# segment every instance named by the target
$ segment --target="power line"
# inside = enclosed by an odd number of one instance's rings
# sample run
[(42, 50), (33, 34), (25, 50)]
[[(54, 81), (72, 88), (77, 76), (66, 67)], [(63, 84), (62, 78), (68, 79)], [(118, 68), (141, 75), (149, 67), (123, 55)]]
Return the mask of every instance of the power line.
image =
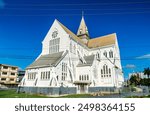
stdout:
[(50, 8), (49, 8), (44, 9), (46, 8), (42, 9), (37, 8), (39, 9), (27, 8), (3, 8), (6, 10), (34, 10), (32, 11), (37, 10), (42, 10), (46, 11), (44, 10), (51, 11), (55, 11), (53, 10), (58, 11), (69, 11), (67, 10), (71, 11), (69, 10), (78, 11), (83, 11), (81, 10), (88, 11), (98, 11), (111, 10), (111, 11), (114, 10), (149, 10), (150, 8), (135, 8), (121, 9), (89, 9), (85, 8), (79, 9), (69, 9), (71, 8), (66, 9), (62, 9), (56, 8), (58, 9)]
[[(16, 48), (11, 47), (7, 48), (4, 47), (0, 48), (2, 50), (19, 50), (17, 51), (22, 50), (40, 50), (41, 52), (41, 48), (32, 48), (31, 47), (25, 48), (22, 47), (18, 48), (20, 47)], [(150, 45), (135, 45), (131, 46), (119, 46), (119, 48), (145, 48), (150, 47)], [(43, 49), (50, 49), (48, 48), (42, 48)], [(67, 49), (65, 48), (60, 48), (63, 49)], [(78, 49), (80, 48), (75, 48)]]
[[(77, 16), (82, 14), (26, 14), (28, 15), (24, 14), (4, 14), (0, 15), (1, 16), (41, 16), (39, 17), (48, 16)], [(109, 13), (99, 13), (95, 14), (97, 13), (93, 14), (95, 13), (91, 14), (83, 14), (87, 16), (96, 15), (120, 15), (124, 14), (122, 15), (127, 14), (141, 14), (150, 13), (150, 11), (143, 11), (139, 12), (123, 12)]]
[[(0, 55), (0, 58), (14, 59), (35, 59), (36, 57), (37, 56), (32, 56), (18, 55)], [(111, 60), (140, 60), (149, 59), (147, 58), (137, 58), (137, 56), (131, 56), (129, 57), (124, 57), (120, 59), (120, 58), (113, 57), (115, 58)], [(42, 60), (55, 60), (59, 58), (60, 57), (42, 57), (41, 61)], [(78, 60), (78, 58), (72, 57), (71, 59), (74, 60)], [(99, 59), (102, 60), (107, 60), (109, 59), (103, 58)], [(66, 58), (66, 60), (68, 60), (71, 58)]]
[(47, 4), (49, 3), (41, 4), (36, 4), (38, 3), (34, 4), (28, 4), (30, 3), (26, 4), (7, 4), (7, 3), (4, 5), (9, 6), (84, 6), (91, 5), (89, 6), (94, 5), (119, 5), (124, 4), (122, 5), (131, 4), (143, 4), (148, 3), (146, 4), (150, 3), (150, 1), (139, 1), (141, 2), (137, 1), (139, 2), (121, 2), (107, 3), (85, 3), (81, 4), (83, 3), (78, 4), (74, 3), (76, 4), (63, 4), (65, 3), (57, 4), (59, 3), (55, 4)]

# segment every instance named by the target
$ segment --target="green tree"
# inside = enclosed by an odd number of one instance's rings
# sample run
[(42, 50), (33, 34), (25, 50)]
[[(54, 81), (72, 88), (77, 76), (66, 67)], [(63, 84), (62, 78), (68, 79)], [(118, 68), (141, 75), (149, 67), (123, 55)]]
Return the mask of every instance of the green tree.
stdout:
[(144, 75), (147, 75), (149, 79), (150, 75), (150, 68), (148, 67), (149, 68), (144, 68)]
[(144, 86), (148, 86), (149, 82), (149, 79), (148, 78), (144, 78), (140, 80), (140, 85)]
[(139, 74), (134, 74), (136, 75), (131, 75), (131, 77), (129, 81), (130, 81), (130, 85), (135, 85), (136, 86), (140, 84), (140, 79)]

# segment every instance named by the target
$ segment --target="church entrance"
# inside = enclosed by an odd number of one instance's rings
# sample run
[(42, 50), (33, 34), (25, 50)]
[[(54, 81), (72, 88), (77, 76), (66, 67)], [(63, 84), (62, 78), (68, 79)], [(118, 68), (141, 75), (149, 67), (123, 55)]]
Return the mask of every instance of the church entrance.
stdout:
[(80, 92), (81, 93), (86, 93), (87, 91), (86, 92), (87, 88), (86, 89), (87, 86), (83, 84), (81, 84), (80, 86), (79, 84)]
[(88, 88), (91, 83), (92, 82), (85, 81), (87, 82), (83, 81), (75, 81), (74, 84), (77, 85), (77, 93), (79, 94), (88, 93)]

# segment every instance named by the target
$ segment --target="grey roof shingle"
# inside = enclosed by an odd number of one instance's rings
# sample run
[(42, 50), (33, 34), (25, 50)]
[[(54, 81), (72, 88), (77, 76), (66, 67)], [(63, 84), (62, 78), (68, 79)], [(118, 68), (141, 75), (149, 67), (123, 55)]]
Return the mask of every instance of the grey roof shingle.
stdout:
[(26, 68), (28, 69), (30, 68), (41, 67), (51, 66), (55, 66), (55, 64), (62, 58), (63, 52), (60, 52), (51, 54), (43, 55), (42, 55), (30, 65)]
[(78, 67), (88, 66), (92, 66), (94, 59), (94, 55), (89, 55), (91, 56), (84, 56), (84, 58), (86, 62), (87, 63), (82, 63), (80, 60), (77, 66)]

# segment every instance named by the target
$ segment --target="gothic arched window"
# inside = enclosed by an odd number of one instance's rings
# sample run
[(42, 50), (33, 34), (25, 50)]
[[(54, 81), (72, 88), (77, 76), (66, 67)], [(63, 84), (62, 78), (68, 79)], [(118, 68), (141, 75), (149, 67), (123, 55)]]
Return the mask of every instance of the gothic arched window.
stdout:
[(100, 59), (100, 55), (97, 51), (96, 55), (96, 59), (99, 60)]
[(112, 58), (113, 58), (113, 51), (111, 51), (113, 50), (109, 51), (109, 57)]
[(106, 58), (107, 56), (107, 52), (106, 51), (103, 53)]
[(103, 65), (102, 69), (101, 70), (101, 75), (102, 79), (104, 77), (111, 77), (111, 69), (107, 67), (109, 66), (105, 65), (107, 64)]

